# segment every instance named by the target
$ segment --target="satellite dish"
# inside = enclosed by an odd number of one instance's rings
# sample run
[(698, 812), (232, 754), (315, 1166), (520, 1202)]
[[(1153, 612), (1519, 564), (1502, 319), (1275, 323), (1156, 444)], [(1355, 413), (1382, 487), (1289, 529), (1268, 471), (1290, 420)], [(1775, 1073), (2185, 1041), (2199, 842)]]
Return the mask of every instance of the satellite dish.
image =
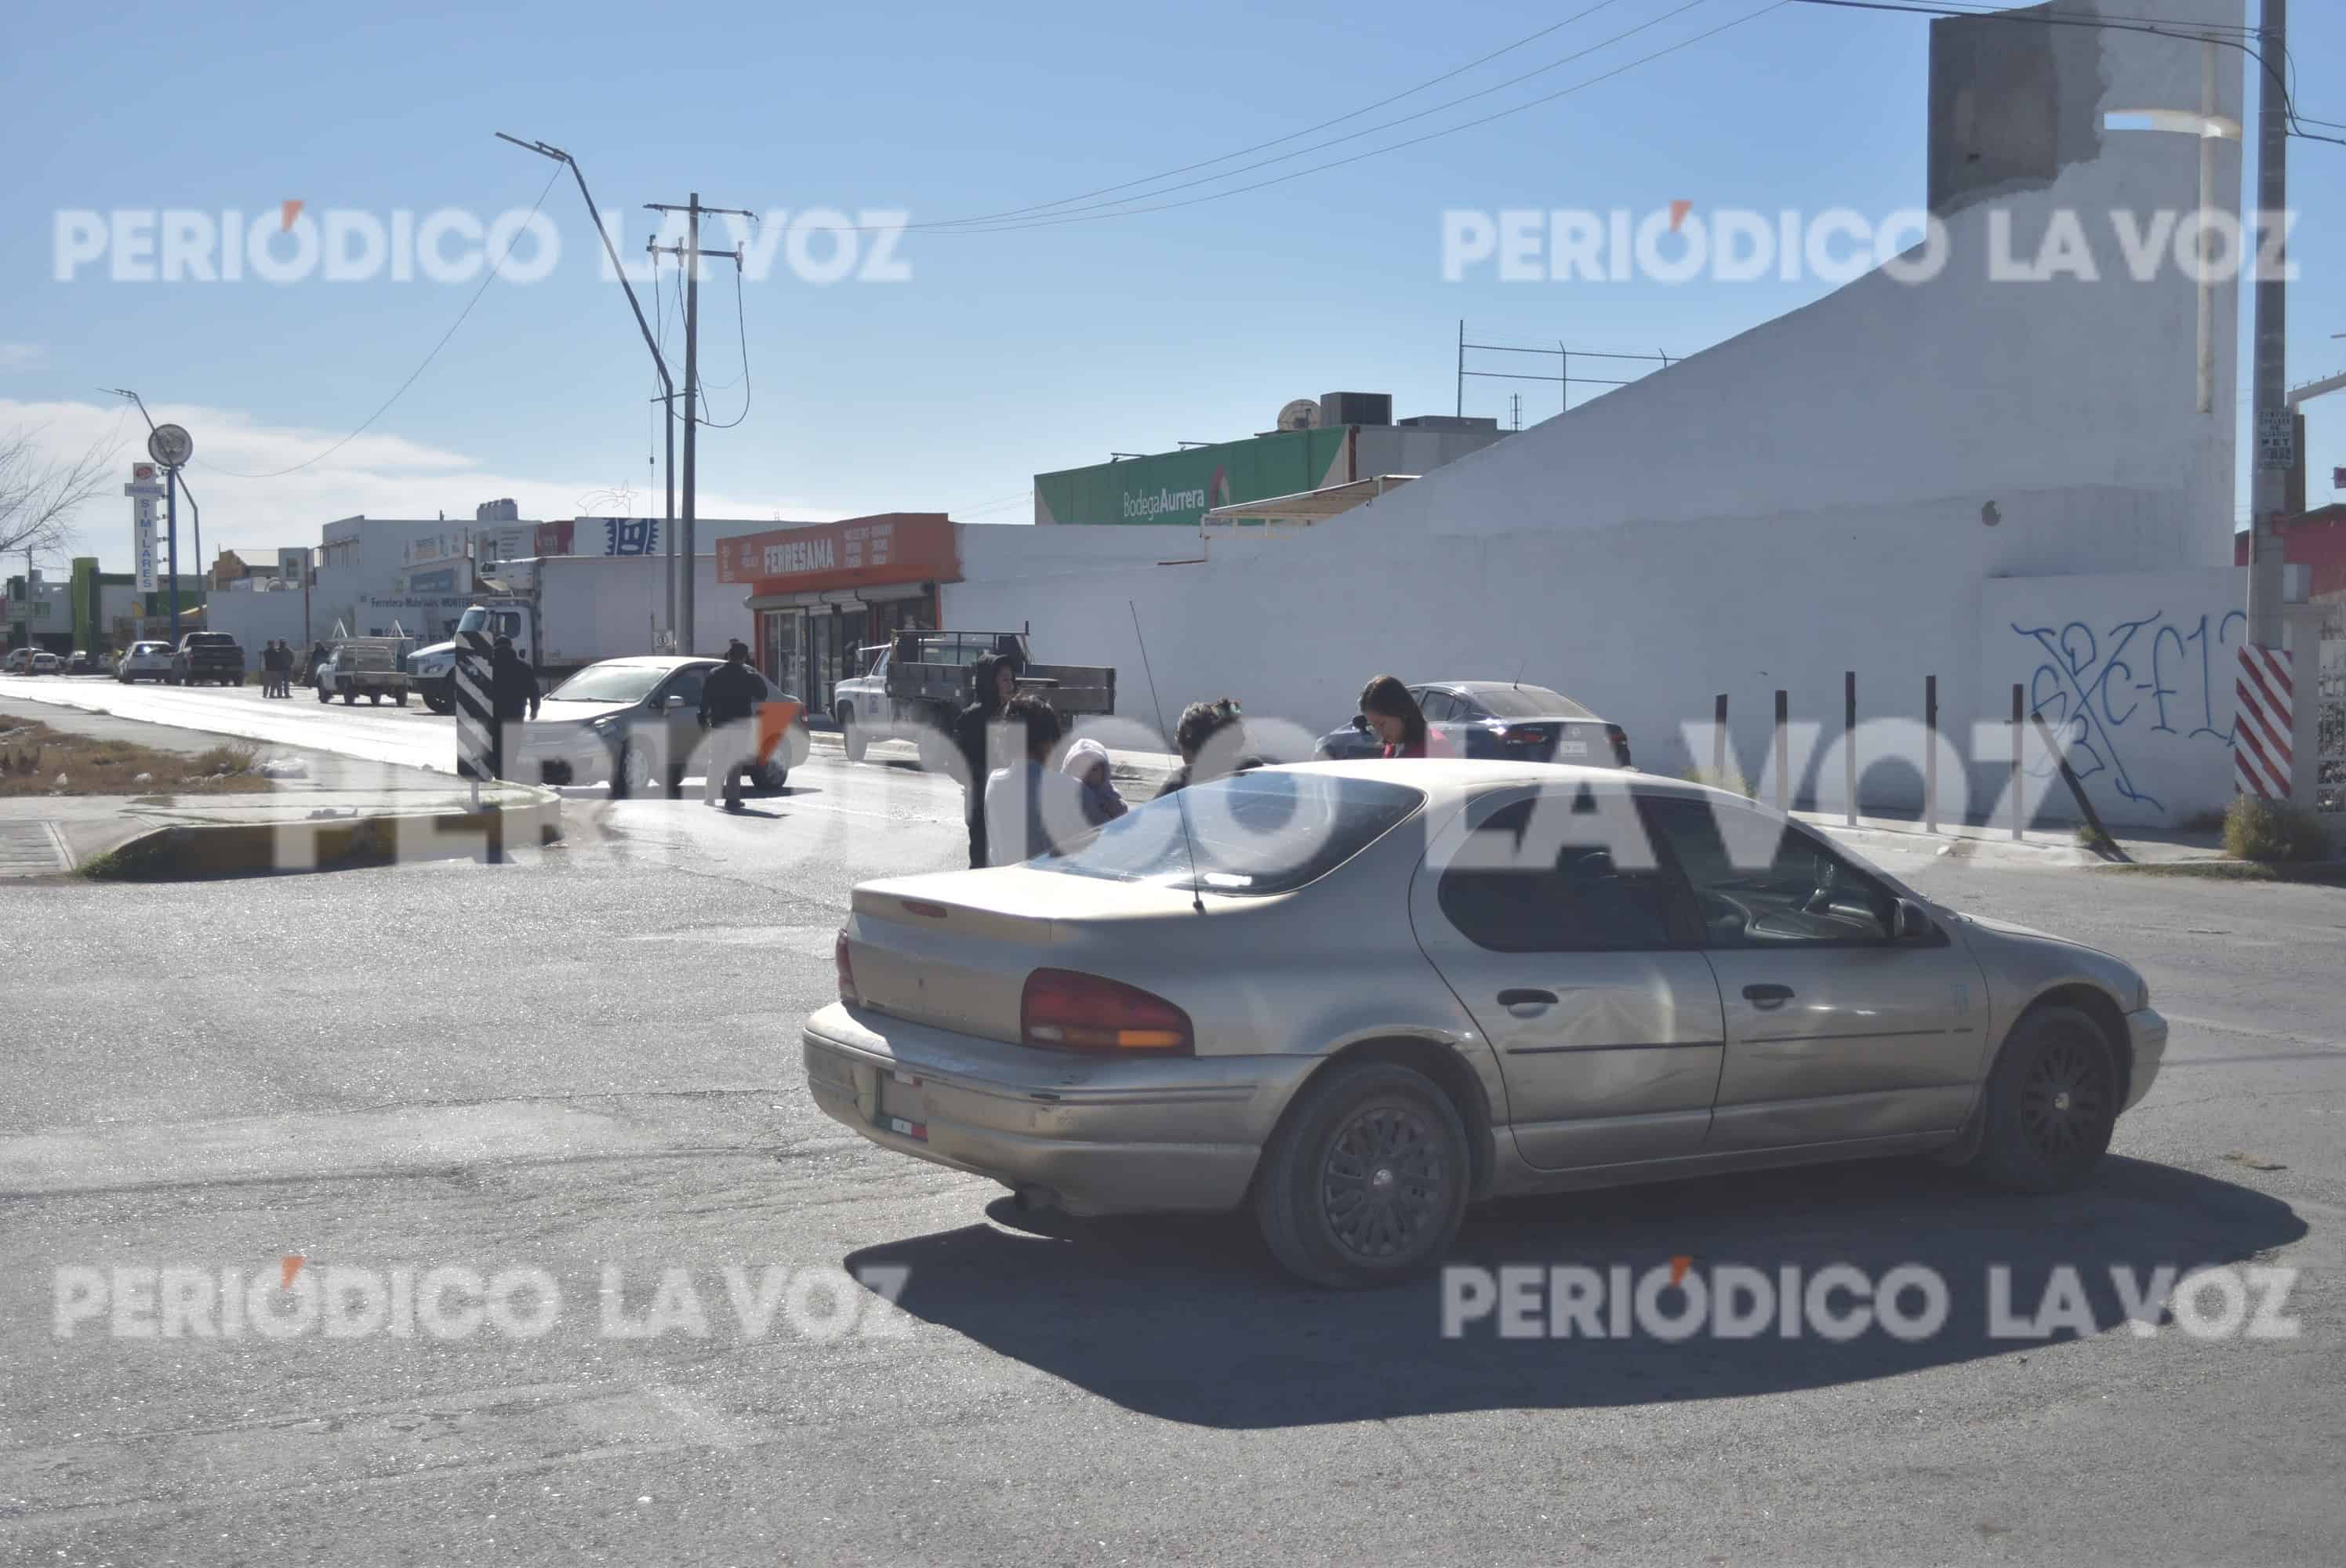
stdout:
[(1282, 432), (1300, 431), (1319, 427), (1322, 422), (1321, 409), (1316, 399), (1300, 398), (1284, 404), (1277, 416), (1276, 429)]

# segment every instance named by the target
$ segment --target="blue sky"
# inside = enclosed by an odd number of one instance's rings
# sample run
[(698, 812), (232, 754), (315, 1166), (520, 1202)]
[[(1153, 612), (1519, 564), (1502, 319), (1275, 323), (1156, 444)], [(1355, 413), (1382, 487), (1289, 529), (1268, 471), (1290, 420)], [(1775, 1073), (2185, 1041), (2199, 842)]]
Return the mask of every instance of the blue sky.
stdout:
[[(118, 418), (96, 388), (128, 384), (192, 424), (211, 545), (314, 543), (318, 524), (351, 513), (468, 516), (474, 502), (515, 494), (532, 516), (659, 505), (648, 359), (566, 178), (544, 194), (566, 245), (555, 275), (531, 286), (493, 283), (444, 351), (362, 440), (282, 480), (234, 479), (310, 458), (356, 426), (413, 372), (474, 290), (430, 281), (131, 284), (52, 280), (52, 212), (69, 208), (475, 209), (528, 209), (555, 167), (493, 138), (497, 129), (568, 148), (636, 253), (651, 231), (643, 202), (685, 198), (750, 209), (895, 209), (929, 220), (1048, 202), (1284, 135), (1423, 81), (1594, 4), (1256, 7), (1209, 1), (1183, 5), (607, 6), (110, 8), (50, 6), (18, 20), (0, 85), (12, 221), (0, 239), (0, 418), (72, 440)], [(1493, 341), (1688, 353), (1825, 292), (1820, 282), (1688, 287), (1445, 283), (1439, 270), (1439, 214), (1454, 207), (1846, 206), (1874, 214), (1920, 203), (1923, 190), (1925, 20), (1792, 5), (1558, 101), (1479, 128), (1229, 199), (1105, 221), (995, 232), (912, 231), (897, 246), (911, 281), (811, 286), (781, 269), (743, 290), (752, 401), (744, 423), (702, 439), (704, 514), (815, 517), (903, 508), (1022, 522), (1032, 473), (1265, 428), (1282, 402), (1332, 390), (1391, 390), (1400, 414), (1450, 412), (1457, 319)], [(2346, 220), (2324, 209), (2346, 149), (2297, 142), (2292, 381), (2346, 367), (2346, 303), (2331, 267)], [(1592, 16), (1331, 135), (1491, 84), (1660, 16), (1685, 0), (1613, 0)], [(1566, 85), (1756, 9), (1763, 0), (1709, 0), (1621, 44), (1482, 102), (1486, 110)], [(719, 268), (703, 292), (704, 379), (718, 420), (743, 410), (733, 285)], [(2301, 62), (2339, 57), (2346, 15), (2300, 4), (2292, 49)], [(2346, 394), (2315, 417), (2313, 499), (2346, 455)], [(118, 565), (128, 545), (107, 501), (85, 519), (87, 544)], [(2300, 111), (2346, 121), (2346, 93), (2307, 73)], [(1470, 382), (1467, 412), (1506, 415), (1508, 386)], [(1526, 423), (1553, 411), (1553, 387), (1524, 386)]]

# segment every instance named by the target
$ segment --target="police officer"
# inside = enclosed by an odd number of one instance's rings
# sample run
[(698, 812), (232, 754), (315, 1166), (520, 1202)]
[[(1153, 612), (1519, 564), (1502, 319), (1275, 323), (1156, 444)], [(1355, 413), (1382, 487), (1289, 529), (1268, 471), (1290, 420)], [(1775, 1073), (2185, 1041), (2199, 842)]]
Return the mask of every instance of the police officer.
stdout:
[(750, 668), (748, 647), (737, 638), (729, 644), (725, 663), (710, 672), (702, 687), (699, 721), (710, 737), (705, 748), (704, 804), (715, 804), (720, 790), (727, 811), (740, 810), (740, 776), (753, 761), (755, 738), (753, 719), (765, 694), (762, 680)]
[(505, 779), (505, 744), (508, 727), (537, 715), (541, 697), (535, 670), (516, 651), (509, 636), (501, 635), (495, 638), (490, 695), (495, 716), (493, 776)]
[(964, 708), (954, 721), (953, 739), (962, 763), (971, 866), (974, 869), (989, 866), (988, 834), (984, 799), (991, 766), (988, 745), (993, 727), (1000, 720), (1006, 704), (1017, 694), (1017, 663), (1012, 656), (1004, 653), (981, 665), (977, 671), (975, 699)]

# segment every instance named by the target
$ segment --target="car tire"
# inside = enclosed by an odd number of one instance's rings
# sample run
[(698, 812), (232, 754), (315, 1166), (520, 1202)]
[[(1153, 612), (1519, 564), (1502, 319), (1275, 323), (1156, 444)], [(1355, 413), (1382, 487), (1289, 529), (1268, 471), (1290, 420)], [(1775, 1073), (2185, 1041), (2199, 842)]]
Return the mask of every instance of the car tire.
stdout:
[(1971, 1165), (1974, 1174), (1993, 1186), (2010, 1191), (2045, 1194), (2072, 1189), (2086, 1179), (2108, 1148), (2119, 1107), (2119, 1078), (2110, 1044), (2097, 1022), (2078, 1008), (2054, 1006), (2033, 1009), (2009, 1033), (1984, 1091), (1982, 1141)]
[(371, 706), (381, 706), (382, 697), (380, 691), (371, 691), (367, 694)]
[(633, 740), (624, 742), (613, 766), (609, 790), (613, 799), (627, 799), (636, 794), (649, 792), (652, 777), (651, 760), (642, 747)]
[(427, 686), (423, 692), (423, 698), (427, 708), (434, 713), (444, 716), (454, 711), (454, 697), (440, 687)]
[(316, 688), (317, 699), (322, 705), (331, 701), (331, 692), (321, 685)]
[(408, 707), (408, 693), (403, 690), (394, 694), (394, 699), (397, 706), (401, 708)]
[(859, 763), (864, 759), (869, 742), (865, 734), (855, 722), (852, 707), (843, 705), (837, 717), (841, 728), (845, 758), (852, 763)]
[(753, 774), (753, 781), (756, 789), (768, 793), (780, 793), (786, 788), (790, 771), (789, 765), (769, 760), (756, 765)]
[(344, 689), (341, 694), (342, 699), (345, 706), (355, 706), (357, 692), (353, 689)]
[(1449, 1250), (1463, 1220), (1472, 1172), (1465, 1125), (1449, 1096), (1427, 1076), (1395, 1063), (1371, 1061), (1330, 1066), (1308, 1082), (1265, 1154), (1256, 1176), (1253, 1203), (1260, 1229), (1274, 1258), (1290, 1273), (1313, 1285), (1353, 1290), (1398, 1283), (1430, 1271)]

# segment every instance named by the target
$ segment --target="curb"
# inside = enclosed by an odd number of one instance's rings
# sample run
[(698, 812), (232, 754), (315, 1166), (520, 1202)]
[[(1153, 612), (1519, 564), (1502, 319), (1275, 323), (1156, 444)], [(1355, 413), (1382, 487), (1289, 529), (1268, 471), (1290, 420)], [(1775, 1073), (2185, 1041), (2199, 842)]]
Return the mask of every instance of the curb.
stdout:
[(526, 799), (477, 811), (463, 808), (251, 823), (182, 824), (158, 828), (82, 863), (73, 873), (93, 881), (158, 881), (312, 871), (454, 858), (485, 859), (500, 855), (508, 844), (541, 845), (563, 839), (562, 798), (550, 789), (506, 784)]

